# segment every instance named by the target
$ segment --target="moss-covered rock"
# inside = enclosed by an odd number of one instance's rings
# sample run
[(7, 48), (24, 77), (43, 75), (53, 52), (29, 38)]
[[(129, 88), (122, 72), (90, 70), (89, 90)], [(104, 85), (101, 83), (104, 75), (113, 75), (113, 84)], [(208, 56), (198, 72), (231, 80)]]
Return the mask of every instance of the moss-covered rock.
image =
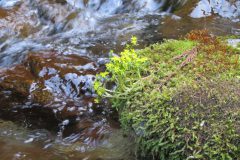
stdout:
[[(127, 130), (133, 130), (137, 138), (138, 146), (138, 156), (151, 159), (238, 159), (240, 155), (240, 67), (239, 50), (227, 46), (225, 42), (209, 34), (206, 30), (201, 31), (194, 31), (188, 34), (184, 40), (167, 40), (163, 43), (159, 44), (155, 44), (142, 50), (135, 50), (129, 46), (121, 53), (119, 57), (112, 57), (110, 63), (106, 65), (106, 72), (99, 74), (95, 83), (95, 90), (100, 96), (110, 98), (112, 105), (118, 109), (122, 126)], [(111, 91), (107, 86), (113, 82), (117, 85)], [(137, 44), (134, 38), (132, 44)]]

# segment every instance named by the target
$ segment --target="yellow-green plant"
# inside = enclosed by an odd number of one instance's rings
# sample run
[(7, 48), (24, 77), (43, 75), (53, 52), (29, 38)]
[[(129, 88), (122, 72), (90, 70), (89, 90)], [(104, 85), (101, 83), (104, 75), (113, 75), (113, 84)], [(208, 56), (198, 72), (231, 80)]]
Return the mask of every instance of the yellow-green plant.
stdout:
[(125, 96), (120, 94), (121, 93), (127, 90), (129, 90), (133, 89), (134, 83), (140, 79), (143, 72), (148, 64), (148, 59), (142, 55), (133, 48), (137, 45), (137, 39), (136, 37), (132, 37), (131, 42), (119, 55), (117, 55), (110, 57), (110, 61), (106, 66), (106, 71), (101, 73), (96, 76), (96, 80), (94, 84), (94, 88), (97, 94), (102, 97), (113, 97), (112, 90), (108, 90), (106, 86), (107, 83), (114, 82), (117, 87), (114, 91), (115, 93), (119, 93), (118, 98), (126, 98)]

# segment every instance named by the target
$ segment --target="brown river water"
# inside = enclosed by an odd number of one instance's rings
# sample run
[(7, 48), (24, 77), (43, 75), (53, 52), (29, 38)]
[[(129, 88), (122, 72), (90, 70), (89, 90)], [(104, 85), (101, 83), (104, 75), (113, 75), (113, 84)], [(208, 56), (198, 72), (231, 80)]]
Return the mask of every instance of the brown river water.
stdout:
[(138, 37), (140, 48), (167, 38), (180, 38), (193, 29), (207, 29), (214, 35), (240, 35), (240, 1), (236, 0), (127, 0), (0, 0), (0, 160), (136, 160), (134, 138), (130, 135), (123, 132), (118, 121), (118, 115), (107, 101), (98, 104), (93, 101), (96, 96), (92, 86), (96, 74), (104, 70), (104, 66), (108, 61), (109, 50), (113, 50), (117, 53), (123, 49), (125, 45), (133, 35)]

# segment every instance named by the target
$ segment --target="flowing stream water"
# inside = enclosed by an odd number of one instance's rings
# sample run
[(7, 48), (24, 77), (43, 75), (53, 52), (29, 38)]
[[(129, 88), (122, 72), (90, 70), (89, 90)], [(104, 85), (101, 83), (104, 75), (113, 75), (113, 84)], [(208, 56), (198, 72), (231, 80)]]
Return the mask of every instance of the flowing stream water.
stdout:
[(118, 116), (107, 101), (100, 104), (94, 102), (95, 95), (92, 85), (96, 74), (104, 69), (104, 64), (108, 62), (109, 51), (113, 50), (117, 53), (123, 49), (133, 34), (139, 38), (139, 49), (156, 42), (160, 42), (166, 38), (179, 38), (194, 29), (207, 29), (214, 35), (240, 35), (240, 1), (236, 0), (132, 0), (0, 0), (0, 152), (0, 160), (90, 160), (127, 160), (136, 159), (134, 153), (134, 139), (122, 131), (118, 120)]

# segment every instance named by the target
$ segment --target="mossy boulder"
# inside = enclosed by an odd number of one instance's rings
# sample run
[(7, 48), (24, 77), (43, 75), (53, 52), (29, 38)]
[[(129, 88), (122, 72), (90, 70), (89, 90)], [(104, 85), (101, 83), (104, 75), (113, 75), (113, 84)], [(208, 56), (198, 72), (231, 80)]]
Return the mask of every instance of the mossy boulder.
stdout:
[[(112, 57), (110, 63), (106, 65), (106, 72), (99, 74), (95, 83), (95, 91), (102, 97), (110, 99), (114, 107), (119, 111), (122, 127), (127, 131), (134, 131), (138, 147), (138, 155), (139, 159), (230, 159), (238, 159), (240, 155), (240, 67), (239, 50), (228, 46), (226, 42), (209, 34), (206, 30), (201, 31), (194, 31), (190, 33), (182, 40), (167, 40), (163, 43), (151, 45), (151, 46), (141, 50), (134, 50), (130, 45), (121, 53), (119, 57)], [(115, 83), (116, 86), (109, 89), (110, 83)], [(136, 45), (136, 41), (133, 37), (132, 45)]]

